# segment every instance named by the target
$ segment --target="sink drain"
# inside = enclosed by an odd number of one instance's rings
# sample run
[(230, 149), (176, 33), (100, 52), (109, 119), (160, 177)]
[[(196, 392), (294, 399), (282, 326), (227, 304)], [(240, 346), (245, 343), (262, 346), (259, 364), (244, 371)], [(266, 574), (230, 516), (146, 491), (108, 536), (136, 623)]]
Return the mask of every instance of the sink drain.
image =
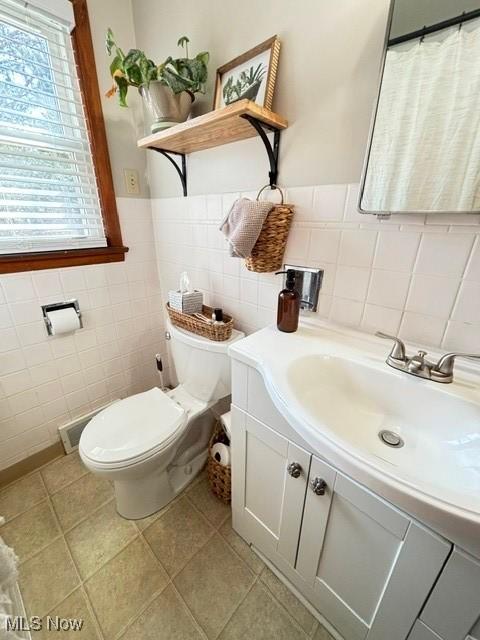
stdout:
[(399, 435), (392, 431), (388, 430), (383, 430), (378, 433), (380, 439), (388, 446), (395, 448), (400, 448), (404, 446), (404, 441)]

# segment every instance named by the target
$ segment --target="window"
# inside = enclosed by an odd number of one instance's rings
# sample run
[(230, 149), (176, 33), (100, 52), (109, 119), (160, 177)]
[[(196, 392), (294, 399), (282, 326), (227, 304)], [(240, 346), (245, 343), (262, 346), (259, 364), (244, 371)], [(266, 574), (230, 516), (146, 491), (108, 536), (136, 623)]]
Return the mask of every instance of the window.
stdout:
[[(28, 3), (17, 0), (0, 0), (0, 272), (118, 260), (123, 259), (126, 250), (122, 245), (108, 157), (85, 0), (32, 0)], [(76, 24), (70, 37), (70, 31), (75, 20)]]

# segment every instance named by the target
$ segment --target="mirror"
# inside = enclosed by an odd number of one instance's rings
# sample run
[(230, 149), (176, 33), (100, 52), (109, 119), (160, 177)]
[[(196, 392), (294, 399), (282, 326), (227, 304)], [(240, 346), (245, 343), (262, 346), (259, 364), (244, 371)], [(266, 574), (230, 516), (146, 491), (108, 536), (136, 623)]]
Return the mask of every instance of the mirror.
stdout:
[(379, 93), (369, 143), (360, 193), (359, 212), (373, 214), (417, 212), (480, 212), (480, 0), (393, 0), (391, 9)]

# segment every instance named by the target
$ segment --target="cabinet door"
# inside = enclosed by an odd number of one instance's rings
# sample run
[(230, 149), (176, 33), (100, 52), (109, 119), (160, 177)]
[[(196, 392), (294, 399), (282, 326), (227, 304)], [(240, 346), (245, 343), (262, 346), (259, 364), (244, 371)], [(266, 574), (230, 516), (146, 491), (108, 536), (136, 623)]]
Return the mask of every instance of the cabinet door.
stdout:
[(444, 640), (463, 640), (467, 638), (480, 639), (480, 562), (476, 560), (461, 550), (455, 549), (448, 560), (420, 617), (423, 622), (440, 636)]
[(310, 455), (302, 449), (260, 422), (235, 407), (232, 414), (232, 443), (234, 476), (233, 481), (233, 526), (247, 541), (254, 544), (260, 551), (273, 560), (279, 555), (293, 567), (296, 559), (310, 460)]
[(405, 640), (447, 556), (450, 546), (440, 538), (413, 522), (405, 515), (366, 489), (337, 472), (327, 477), (329, 466), (314, 458), (311, 465), (310, 484), (317, 478), (325, 480), (328, 488), (324, 495), (316, 495), (310, 486), (307, 493), (296, 568), (305, 581), (312, 586), (315, 607), (349, 640)]

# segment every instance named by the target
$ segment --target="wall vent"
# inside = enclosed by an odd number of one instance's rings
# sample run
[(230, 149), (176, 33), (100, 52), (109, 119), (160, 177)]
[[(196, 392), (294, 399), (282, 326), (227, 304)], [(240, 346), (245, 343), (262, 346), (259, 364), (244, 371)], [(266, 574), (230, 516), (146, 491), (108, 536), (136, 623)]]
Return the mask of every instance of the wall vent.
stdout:
[(101, 411), (114, 402), (118, 402), (118, 398), (110, 403), (98, 408), (93, 411), (78, 418), (73, 421), (59, 427), (58, 431), (66, 453), (68, 454), (78, 449), (81, 434), (90, 420)]

